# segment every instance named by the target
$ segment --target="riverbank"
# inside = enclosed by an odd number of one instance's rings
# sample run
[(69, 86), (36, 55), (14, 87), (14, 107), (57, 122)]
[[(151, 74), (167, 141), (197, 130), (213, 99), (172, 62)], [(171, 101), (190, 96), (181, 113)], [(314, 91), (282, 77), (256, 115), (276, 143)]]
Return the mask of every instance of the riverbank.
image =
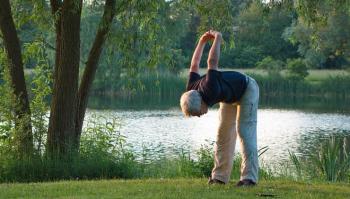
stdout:
[[(256, 79), (259, 85), (261, 96), (278, 97), (301, 97), (338, 98), (350, 98), (348, 91), (350, 88), (350, 77), (349, 72), (342, 70), (337, 70), (333, 71), (327, 70), (309, 70), (310, 75), (304, 80), (296, 80), (290, 79), (284, 75), (285, 71), (283, 71), (278, 75), (269, 75), (264, 71), (256, 69), (238, 69), (236, 70), (247, 74)], [(188, 74), (184, 71), (177, 75), (168, 73), (161, 74), (155, 73), (145, 73), (136, 78), (131, 81), (115, 80), (117, 82), (109, 82), (108, 86), (104, 84), (95, 83), (94, 87), (91, 94), (94, 96), (109, 96), (118, 97), (118, 99), (127, 99), (128, 101), (139, 98), (145, 99), (150, 97), (157, 98), (159, 102), (164, 101), (164, 99), (178, 99), (179, 97), (185, 89)], [(200, 73), (204, 74), (206, 70), (202, 69)], [(226, 71), (231, 69), (222, 69)], [(120, 85), (118, 86), (111, 86), (113, 85)]]
[(107, 180), (85, 181), (66, 181), (42, 183), (34, 183), (24, 184), (20, 183), (10, 184), (0, 184), (0, 198), (25, 198), (29, 199), (48, 198), (144, 198), (142, 199), (150, 198), (154, 199), (161, 198), (174, 198), (178, 199), (183, 198), (231, 198), (297, 198), (330, 198), (334, 199), (341, 198), (348, 198), (350, 194), (349, 184), (343, 183), (305, 182), (301, 182), (285, 180), (277, 180), (261, 181), (257, 187), (251, 188), (236, 188), (235, 185), (236, 180), (231, 180), (230, 185), (220, 186), (222, 185), (209, 186), (206, 184), (207, 180), (202, 178), (186, 179), (155, 179), (133, 180)]
[[(282, 75), (273, 77), (269, 76), (263, 70), (253, 69), (237, 70), (249, 74), (257, 80), (260, 88), (260, 108), (284, 108), (282, 109), (296, 108), (309, 109), (313, 111), (323, 110), (327, 109), (330, 112), (338, 112), (345, 113), (350, 111), (347, 101), (350, 99), (350, 73), (344, 70), (309, 70), (310, 75), (303, 81), (293, 81), (288, 79)], [(94, 89), (91, 94), (89, 101), (89, 108), (96, 109), (167, 109), (179, 106), (179, 99), (185, 88), (187, 77), (187, 73), (183, 72), (178, 75), (170, 74), (164, 74), (160, 75), (154, 74), (143, 74), (140, 78), (138, 84), (134, 84), (133, 89), (127, 89), (123, 86), (108, 89), (103, 86)], [(122, 85), (125, 83), (119, 82), (111, 85)], [(202, 68), (202, 73), (205, 72)]]

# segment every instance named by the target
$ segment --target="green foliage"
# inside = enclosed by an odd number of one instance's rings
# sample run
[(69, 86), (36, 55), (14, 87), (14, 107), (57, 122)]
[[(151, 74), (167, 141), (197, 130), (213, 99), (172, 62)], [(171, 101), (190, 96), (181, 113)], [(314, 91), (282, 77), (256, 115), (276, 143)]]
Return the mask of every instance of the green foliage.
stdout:
[[(143, 96), (150, 97), (157, 100), (155, 101), (161, 104), (163, 99), (167, 99), (176, 98), (183, 92), (184, 86), (186, 82), (185, 78), (183, 78), (168, 72), (159, 73), (145, 71), (142, 75), (141, 73), (137, 79), (131, 79), (124, 75), (118, 79), (114, 80), (111, 85), (105, 85), (104, 82), (97, 82), (92, 92), (96, 94), (102, 94), (106, 87), (108, 90), (106, 94), (115, 96), (119, 96), (120, 98), (129, 99), (139, 98)], [(128, 86), (131, 84), (133, 85), (132, 87)]]
[(259, 85), (260, 91), (263, 96), (267, 96), (272, 97), (272, 96), (289, 97), (294, 97), (294, 99), (305, 97), (309, 97), (313, 96), (322, 99), (339, 98), (343, 99), (347, 99), (350, 97), (348, 91), (350, 85), (349, 83), (350, 79), (349, 75), (346, 75), (329, 77), (317, 83), (312, 82), (308, 81), (294, 81), (282, 76), (281, 77), (275, 76), (269, 76), (265, 77), (260, 75), (251, 74), (257, 81)]
[[(1, 71), (2, 81), (3, 81), (0, 85), (0, 93), (1, 91), (0, 99), (0, 152), (1, 154), (5, 153), (5, 154), (11, 151), (11, 146), (10, 141), (13, 137), (14, 125), (15, 119), (13, 114), (14, 106), (14, 102), (13, 104), (14, 98), (13, 94), (9, 81), (9, 74), (8, 70), (5, 68)], [(1, 59), (2, 63), (0, 64), (3, 65), (7, 63), (2, 59)]]
[(238, 47), (234, 50), (232, 54), (238, 55), (236, 56), (238, 57), (234, 59), (234, 64), (238, 66), (250, 67), (254, 67), (257, 62), (263, 58), (263, 50), (259, 47), (251, 46), (247, 46), (243, 48), (244, 49)]
[[(148, 71), (161, 73), (169, 71), (174, 74), (178, 73), (181, 69), (188, 66), (184, 64), (190, 57), (198, 35), (205, 31), (210, 27), (215, 28), (225, 33), (224, 35), (226, 43), (231, 43), (232, 39), (232, 18), (230, 10), (231, 1), (223, 1), (219, 2), (210, 0), (205, 2), (193, 1), (151, 1), (146, 4), (135, 1), (124, 2), (123, 6), (117, 14), (113, 27), (107, 39), (106, 46), (102, 55), (99, 68), (96, 75), (95, 87), (103, 89), (103, 92), (114, 90), (125, 86), (131, 90), (138, 87), (143, 87), (140, 84), (141, 73)], [(101, 14), (103, 4), (95, 2), (90, 4), (85, 4), (83, 9), (82, 26), (82, 46), (83, 56), (82, 61), (85, 60), (93, 38), (97, 24), (98, 19)], [(196, 35), (193, 41), (188, 41), (186, 34), (191, 31)], [(197, 18), (201, 21), (193, 27), (190, 23)], [(183, 45), (183, 43), (190, 43), (191, 45)], [(120, 79), (123, 83), (119, 84)]]
[(250, 67), (255, 66), (257, 62), (266, 57), (270, 56), (275, 59), (281, 60), (285, 60), (288, 58), (292, 58), (297, 56), (296, 48), (286, 41), (281, 37), (285, 29), (290, 26), (295, 17), (293, 10), (289, 9), (289, 4), (287, 1), (277, 2), (272, 2), (268, 5), (257, 1), (252, 2), (248, 8), (242, 11), (238, 17), (236, 27), (237, 31), (235, 38), (236, 48), (233, 55), (231, 55), (234, 60), (235, 66), (242, 67)]
[(296, 175), (296, 176), (298, 180), (302, 180), (304, 176), (302, 174), (303, 170), (301, 169), (303, 169), (302, 164), (297, 156), (293, 153), (289, 151), (288, 150), (289, 156), (289, 158), (292, 163), (292, 165), (296, 168), (294, 168)]
[(307, 23), (316, 25), (320, 24), (324, 24), (328, 17), (333, 14), (334, 10), (336, 12), (350, 12), (350, 5), (349, 1), (343, 0), (326, 0), (322, 1), (312, 0), (297, 0), (296, 3), (296, 7), (299, 14), (301, 18), (307, 22)]
[(204, 145), (203, 144), (197, 153), (198, 159), (198, 164), (197, 166), (202, 174), (207, 177), (211, 175), (211, 172), (214, 165), (213, 150), (213, 148), (214, 142), (211, 142), (211, 143)]
[(302, 159), (298, 158), (294, 153), (290, 153), (290, 157), (291, 161), (295, 168), (297, 175), (298, 179), (304, 180), (305, 179), (319, 179), (332, 182), (341, 181), (350, 181), (350, 157), (349, 146), (347, 146), (344, 137), (344, 142), (342, 139), (331, 137), (322, 142), (318, 147), (316, 152), (312, 151), (310, 154), (306, 154), (306, 158)]
[(347, 97), (348, 95), (347, 91), (350, 89), (350, 79), (349, 75), (345, 75), (341, 76), (332, 76), (326, 79), (325, 81), (321, 82), (320, 88), (321, 86), (322, 90), (321, 92), (324, 92), (326, 95), (336, 97)]
[(3, 67), (1, 73), (2, 81), (0, 84), (0, 90), (1, 94), (0, 99), (0, 155), (8, 155), (13, 158), (17, 158), (21, 156), (20, 147), (26, 147), (21, 145), (20, 141), (23, 135), (21, 132), (25, 127), (25, 125), (30, 118), (27, 116), (18, 119), (15, 115), (15, 111), (20, 107), (18, 99), (15, 97), (13, 89), (11, 83), (8, 65), (8, 61), (4, 51), (1, 48), (0, 53), (0, 63)]
[(87, 178), (103, 177), (118, 177), (129, 178), (137, 175), (136, 168), (138, 166), (135, 160), (135, 156), (131, 150), (131, 146), (126, 143), (126, 138), (120, 132), (121, 121), (117, 118), (108, 118), (104, 116), (92, 115), (88, 120), (86, 126), (83, 130), (80, 146), (80, 159), (78, 164), (83, 164), (87, 163), (87, 165), (83, 166), (84, 171), (83, 171), (78, 175), (82, 177), (86, 176)]
[(267, 56), (269, 57), (266, 57), (262, 60), (257, 63), (257, 68), (266, 70), (270, 76), (279, 76), (281, 71), (283, 68), (284, 64), (283, 62), (279, 60), (274, 60), (271, 56)]
[(304, 80), (306, 76), (308, 76), (307, 66), (306, 65), (302, 59), (292, 59), (294, 60), (288, 59), (287, 62), (286, 66), (287, 72), (287, 78), (298, 81), (300, 80)]
[(127, 178), (140, 176), (136, 169), (140, 166), (135, 160), (134, 154), (130, 151), (124, 137), (119, 133), (120, 121), (114, 118), (106, 118), (102, 116), (93, 115), (84, 129), (81, 139), (81, 145), (79, 155), (69, 159), (51, 159), (43, 155), (38, 155), (28, 159), (16, 160), (11, 154), (1, 153), (0, 160), (1, 165), (0, 170), (0, 181), (25, 181), (34, 181), (53, 180), (64, 179), (107, 178), (118, 177)]
[[(192, 153), (187, 149), (183, 148), (174, 148), (174, 154), (168, 154), (160, 144), (160, 146), (144, 145), (143, 150), (139, 153), (134, 152), (132, 146), (126, 142), (126, 137), (120, 133), (120, 127), (121, 123), (118, 118), (110, 118), (100, 115), (92, 114), (87, 121), (81, 139), (79, 155), (67, 160), (63, 159), (50, 159), (43, 155), (19, 161), (6, 154), (0, 155), (0, 182), (19, 181), (23, 182), (34, 181), (41, 181), (65, 179), (84, 179), (107, 178), (141, 178), (158, 177), (165, 178), (188, 177), (206, 177), (210, 175), (213, 164), (213, 142), (203, 145), (199, 150)], [(232, 174), (233, 178), (239, 178), (241, 157), (238, 154), (235, 159)], [(262, 170), (261, 173), (268, 173)]]
[[(227, 37), (229, 41), (228, 46), (230, 48), (234, 47), (233, 36), (233, 18), (232, 14), (233, 6), (231, 0), (214, 1), (216, 0), (204, 0), (202, 1), (194, 1), (194, 7), (200, 19), (200, 22), (198, 32), (200, 34), (202, 34), (210, 29), (219, 30), (224, 33), (224, 37)], [(225, 49), (225, 46), (226, 42), (222, 42)]]
[(46, 133), (48, 129), (48, 113), (50, 109), (48, 99), (51, 95), (52, 73), (49, 60), (44, 43), (40, 40), (30, 43), (26, 43), (24, 53), (24, 63), (35, 65), (34, 66), (31, 82), (31, 91), (32, 97), (30, 101), (31, 114), (32, 114), (31, 120), (33, 128), (33, 136), (35, 145), (35, 149), (37, 154), (42, 154), (44, 150), (46, 138)]
[(325, 180), (334, 182), (344, 180), (349, 180), (350, 162), (350, 152), (346, 149), (347, 145), (342, 145), (342, 140), (337, 140), (333, 137), (332, 137), (320, 147), (320, 150), (316, 157), (315, 156), (313, 160), (316, 164), (320, 172), (325, 179)]
[(297, 1), (299, 17), (296, 24), (295, 22), (288, 31), (290, 40), (294, 43), (298, 45), (299, 51), (300, 54), (306, 58), (308, 66), (315, 68), (342, 68), (348, 65), (348, 60), (350, 49), (348, 45), (344, 45), (344, 41), (348, 41), (350, 38), (350, 30), (342, 28), (350, 25), (350, 13), (348, 9), (350, 7), (348, 1), (316, 1), (308, 0), (306, 1)]
[(120, 134), (120, 121), (116, 118), (109, 118), (102, 116), (92, 115), (89, 119), (85, 128), (84, 129), (84, 134), (82, 135), (81, 142), (80, 152), (83, 154), (95, 153), (93, 152), (95, 151), (103, 153), (102, 155), (107, 155), (110, 153), (114, 154), (115, 153), (120, 153), (124, 150), (124, 146), (126, 143), (125, 136)]
[[(101, 90), (94, 89), (95, 98), (94, 96), (90, 102), (90, 107), (95, 108), (106, 108), (117, 109), (136, 108), (140, 109), (149, 108), (156, 108), (164, 109), (178, 105), (178, 100), (185, 88), (187, 74), (187, 70), (186, 73), (181, 75), (148, 73), (141, 75), (140, 80), (142, 86), (133, 86), (137, 88), (132, 90), (122, 86), (121, 88), (111, 89), (106, 93), (99, 92)], [(258, 72), (254, 72), (249, 75), (256, 79), (259, 85), (262, 97), (279, 97), (282, 99), (286, 97), (292, 97), (296, 100), (311, 97), (322, 99), (327, 99), (340, 98), (344, 100), (348, 99), (350, 96), (348, 90), (350, 90), (350, 80), (349, 75), (341, 75), (341, 72), (337, 73), (330, 73), (334, 75), (328, 75), (326, 71), (319, 71), (323, 73), (322, 77), (318, 77), (306, 78), (306, 81), (295, 81), (286, 77), (284, 69), (280, 75), (259, 75)], [(128, 80), (118, 81), (118, 85), (123, 85), (123, 82)], [(98, 94), (107, 94), (104, 96), (98, 96)], [(118, 97), (119, 101), (115, 101), (115, 97)], [(137, 84), (136, 80), (133, 84)], [(117, 83), (110, 85), (112, 86)]]

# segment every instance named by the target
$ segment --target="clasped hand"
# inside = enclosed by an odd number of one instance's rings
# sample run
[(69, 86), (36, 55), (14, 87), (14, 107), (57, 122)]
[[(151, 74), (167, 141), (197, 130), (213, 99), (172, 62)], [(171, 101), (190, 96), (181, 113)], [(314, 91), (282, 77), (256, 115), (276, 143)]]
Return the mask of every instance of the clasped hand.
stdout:
[(217, 38), (221, 38), (222, 36), (223, 35), (219, 32), (214, 30), (210, 30), (206, 32), (200, 37), (200, 42), (202, 42), (206, 43), (208, 41), (213, 40)]

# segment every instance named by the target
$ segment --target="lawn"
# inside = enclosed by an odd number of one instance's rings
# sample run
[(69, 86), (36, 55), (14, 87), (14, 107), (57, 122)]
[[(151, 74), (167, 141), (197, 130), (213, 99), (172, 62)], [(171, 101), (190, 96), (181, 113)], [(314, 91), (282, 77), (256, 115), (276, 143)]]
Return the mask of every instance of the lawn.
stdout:
[(215, 198), (291, 198), (330, 198), (334, 199), (339, 198), (350, 198), (350, 188), (349, 184), (343, 183), (334, 183), (330, 184), (324, 183), (305, 183), (289, 181), (281, 181), (277, 180), (265, 181), (260, 182), (258, 186), (253, 188), (236, 188), (233, 182), (225, 186), (220, 185), (208, 186), (205, 179), (145, 179), (141, 180), (109, 180), (87, 181), (65, 181), (44, 183), (14, 184), (0, 184), (0, 198), (78, 198), (150, 198), (154, 199), (161, 198)]

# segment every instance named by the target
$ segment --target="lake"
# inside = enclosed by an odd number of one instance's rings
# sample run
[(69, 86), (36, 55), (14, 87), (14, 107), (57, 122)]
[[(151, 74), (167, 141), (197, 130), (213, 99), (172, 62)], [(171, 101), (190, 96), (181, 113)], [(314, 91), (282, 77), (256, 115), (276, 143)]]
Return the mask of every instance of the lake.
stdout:
[[(300, 99), (294, 100), (295, 104), (278, 102), (276, 99), (262, 99), (261, 107), (258, 112), (258, 148), (269, 147), (268, 151), (261, 156), (261, 159), (269, 165), (282, 163), (289, 159), (288, 151), (301, 155), (315, 151), (320, 141), (333, 135), (344, 138), (350, 144), (350, 111), (346, 100), (327, 101), (310, 99)], [(116, 105), (112, 99), (99, 99), (92, 99), (102, 101), (96, 104), (108, 104), (97, 108), (91, 105), (88, 113), (88, 117), (94, 114), (120, 118), (121, 122), (120, 132), (127, 137), (127, 142), (130, 143), (135, 151), (139, 152), (146, 148), (155, 148), (159, 147), (165, 150), (169, 155), (180, 149), (185, 149), (192, 152), (196, 151), (204, 144), (208, 144), (215, 140), (218, 123), (218, 106), (211, 108), (207, 114), (201, 117), (185, 118), (179, 108), (170, 102), (168, 107), (147, 104), (143, 106), (139, 106), (130, 101)], [(236, 146), (236, 151), (240, 150), (239, 141)], [(278, 99), (286, 101), (286, 99)]]

